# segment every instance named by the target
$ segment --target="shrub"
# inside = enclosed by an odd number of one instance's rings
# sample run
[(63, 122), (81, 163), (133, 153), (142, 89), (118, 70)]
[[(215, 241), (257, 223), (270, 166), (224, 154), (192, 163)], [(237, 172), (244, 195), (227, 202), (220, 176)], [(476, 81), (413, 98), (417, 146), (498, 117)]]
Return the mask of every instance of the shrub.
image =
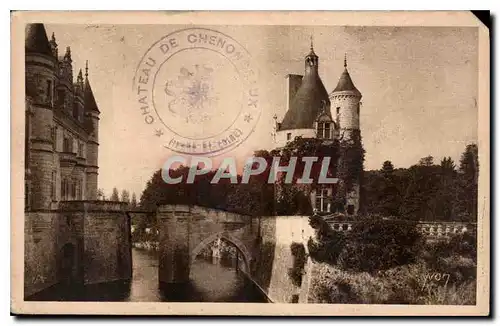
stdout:
[(304, 269), (307, 259), (307, 257), (304, 245), (300, 243), (293, 242), (291, 245), (291, 251), (293, 258), (293, 267), (288, 270), (288, 275), (292, 281), (293, 284), (300, 287), (302, 283), (302, 277), (304, 273)]
[(352, 303), (364, 304), (381, 303), (386, 302), (390, 293), (383, 282), (367, 273), (351, 273), (345, 272), (327, 264), (319, 264), (316, 268), (312, 280), (310, 295), (310, 300), (319, 303)]
[(338, 259), (338, 263), (341, 268), (352, 271), (374, 273), (381, 270), (386, 270), (395, 267), (415, 262), (423, 240), (417, 230), (415, 223), (411, 222), (392, 220), (374, 219), (370, 219), (355, 224), (352, 230), (347, 238), (346, 243)]
[(310, 238), (308, 242), (308, 247), (309, 253), (312, 259), (318, 262), (324, 262), (333, 265), (337, 264), (337, 260), (345, 245), (345, 235), (341, 232), (333, 230), (323, 218), (319, 216), (312, 216), (309, 220), (311, 227), (315, 229), (315, 239)]
[(293, 294), (290, 299), (290, 303), (298, 303), (299, 301), (299, 295), (297, 294)]
[[(402, 266), (398, 266), (394, 268), (380, 272), (375, 275), (364, 272), (347, 272), (326, 264), (319, 264), (315, 266), (311, 283), (311, 288), (309, 300), (318, 303), (398, 304), (413, 304), (464, 305), (475, 304), (476, 286), (475, 280), (469, 280), (465, 282), (459, 282), (452, 278), (447, 282), (425, 283), (426, 278), (434, 274), (434, 270), (428, 269), (424, 262)], [(430, 288), (425, 286), (431, 284)]]
[(448, 273), (452, 273), (456, 280), (465, 281), (476, 277), (476, 264), (477, 258), (476, 241), (477, 239), (475, 235), (466, 233), (467, 234), (459, 234), (446, 241), (433, 242), (425, 244), (425, 250), (422, 252), (421, 257), (428, 265), (432, 269), (445, 271)]

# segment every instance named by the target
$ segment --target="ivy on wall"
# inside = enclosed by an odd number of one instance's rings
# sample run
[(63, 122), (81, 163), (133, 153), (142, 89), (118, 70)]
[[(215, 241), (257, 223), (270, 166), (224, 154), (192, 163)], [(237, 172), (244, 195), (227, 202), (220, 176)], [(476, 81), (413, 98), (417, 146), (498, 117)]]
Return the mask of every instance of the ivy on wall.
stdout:
[[(327, 174), (328, 178), (335, 177), (339, 179), (339, 183), (334, 188), (334, 199), (333, 206), (334, 210), (342, 212), (344, 209), (347, 193), (351, 191), (355, 184), (359, 184), (362, 176), (365, 151), (362, 146), (360, 130), (352, 130), (350, 139), (326, 141), (319, 139), (297, 137), (282, 148), (271, 151), (270, 156), (280, 156), (280, 165), (288, 165), (291, 157), (298, 157), (292, 183), (286, 184), (283, 176), (276, 182), (276, 196), (277, 194), (276, 213), (279, 215), (302, 214), (306, 215), (312, 213), (312, 208), (308, 193), (320, 186), (319, 180), (323, 159), (329, 156), (330, 162)], [(318, 157), (317, 161), (313, 164), (310, 177), (313, 181), (310, 185), (297, 184), (297, 180), (303, 176), (305, 163), (301, 160), (305, 157)]]
[(352, 191), (355, 184), (359, 184), (362, 178), (363, 171), (365, 150), (363, 148), (360, 130), (351, 130), (351, 139), (342, 139), (338, 145), (338, 158), (337, 177), (339, 181), (334, 200), (334, 207), (341, 211), (345, 205), (345, 199), (348, 192)]

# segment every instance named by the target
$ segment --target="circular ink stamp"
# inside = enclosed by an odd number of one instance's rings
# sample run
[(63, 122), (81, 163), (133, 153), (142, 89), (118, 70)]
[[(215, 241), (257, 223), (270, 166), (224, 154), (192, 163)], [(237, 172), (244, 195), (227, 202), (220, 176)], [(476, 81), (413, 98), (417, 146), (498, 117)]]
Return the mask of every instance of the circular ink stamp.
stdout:
[(164, 140), (164, 147), (183, 154), (213, 156), (234, 149), (247, 139), (253, 131), (260, 117), (261, 112), (257, 82), (258, 74), (249, 52), (233, 38), (216, 30), (201, 28), (190, 28), (176, 31), (165, 36), (150, 47), (139, 64), (134, 79), (134, 91), (136, 95), (138, 108), (144, 123), (151, 126), (152, 134)]

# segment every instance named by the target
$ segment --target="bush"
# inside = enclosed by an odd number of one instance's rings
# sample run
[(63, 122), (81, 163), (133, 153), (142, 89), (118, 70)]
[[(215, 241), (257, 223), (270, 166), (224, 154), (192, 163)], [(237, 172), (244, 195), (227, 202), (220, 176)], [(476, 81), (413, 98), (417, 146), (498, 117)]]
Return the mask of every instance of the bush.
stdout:
[(315, 239), (310, 238), (307, 245), (309, 253), (312, 259), (318, 262), (324, 262), (333, 265), (337, 264), (338, 258), (345, 246), (345, 235), (341, 232), (333, 230), (323, 218), (319, 216), (313, 216), (308, 219), (311, 227), (315, 229)]
[(293, 267), (288, 270), (288, 275), (292, 281), (293, 284), (300, 287), (302, 283), (302, 277), (304, 273), (304, 269), (307, 259), (307, 257), (304, 245), (300, 243), (293, 242), (291, 245), (291, 251), (293, 258)]
[(389, 292), (384, 283), (367, 273), (362, 273), (352, 274), (338, 269), (327, 264), (320, 264), (317, 268), (313, 275), (310, 294), (310, 301), (317, 303), (338, 303), (365, 304), (382, 303), (388, 300)]
[(427, 268), (425, 262), (419, 262), (411, 265), (400, 266), (380, 272), (375, 275), (364, 272), (350, 273), (326, 264), (320, 264), (315, 266), (311, 283), (310, 302), (319, 303), (379, 304), (409, 304), (464, 305), (475, 304), (476, 286), (475, 280), (469, 280), (463, 283), (450, 277), (450, 282), (436, 282), (427, 287), (425, 281), (434, 271)]
[(443, 241), (427, 243), (420, 257), (426, 262), (430, 269), (442, 271), (449, 273), (458, 281), (464, 282), (476, 278), (476, 267), (477, 255), (476, 244), (477, 239), (475, 235), (467, 233), (465, 234), (459, 234), (446, 241)]

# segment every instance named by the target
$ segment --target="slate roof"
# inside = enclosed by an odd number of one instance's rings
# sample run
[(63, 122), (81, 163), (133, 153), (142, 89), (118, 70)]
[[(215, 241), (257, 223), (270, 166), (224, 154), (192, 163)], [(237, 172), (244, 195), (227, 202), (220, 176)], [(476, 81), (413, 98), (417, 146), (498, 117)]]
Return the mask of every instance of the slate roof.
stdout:
[(280, 130), (300, 129), (309, 128), (313, 128), (315, 120), (322, 110), (324, 100), (328, 108), (330, 104), (330, 102), (328, 94), (318, 74), (317, 70), (312, 69), (307, 71), (302, 80), (302, 82), (290, 104), (290, 108), (286, 113), (281, 125)]
[(354, 93), (359, 96), (361, 96), (361, 94), (358, 89), (357, 89), (353, 83), (346, 66), (343, 72), (340, 77), (339, 81), (336, 87), (332, 92), (332, 94), (337, 92), (350, 91)]
[(52, 51), (47, 36), (46, 31), (43, 24), (39, 23), (33, 24), (27, 24), (25, 31), (25, 47), (26, 53), (38, 53), (53, 56)]
[(96, 102), (89, 82), (87, 78), (86, 78), (85, 82), (84, 91), (84, 107), (86, 112), (95, 111), (99, 113), (100, 113)]

